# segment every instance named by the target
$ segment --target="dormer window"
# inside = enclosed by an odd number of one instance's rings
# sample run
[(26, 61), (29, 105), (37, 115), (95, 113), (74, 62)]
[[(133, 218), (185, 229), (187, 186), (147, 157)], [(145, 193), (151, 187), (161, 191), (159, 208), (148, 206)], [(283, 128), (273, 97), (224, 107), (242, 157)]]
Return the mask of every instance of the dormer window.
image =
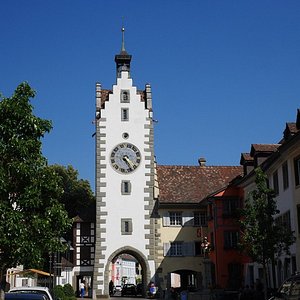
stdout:
[(129, 103), (130, 101), (130, 94), (129, 90), (122, 90), (120, 95), (121, 99), (120, 98), (121, 102), (122, 103)]

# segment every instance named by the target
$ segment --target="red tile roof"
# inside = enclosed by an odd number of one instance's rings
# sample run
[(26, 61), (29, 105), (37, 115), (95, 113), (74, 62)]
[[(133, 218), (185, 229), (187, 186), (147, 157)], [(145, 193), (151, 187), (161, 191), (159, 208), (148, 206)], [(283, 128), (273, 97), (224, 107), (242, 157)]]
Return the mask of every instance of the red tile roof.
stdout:
[(251, 147), (250, 155), (253, 157), (256, 152), (267, 152), (265, 153), (271, 152), (275, 152), (281, 144), (252, 144)]
[(157, 170), (159, 190), (159, 203), (198, 203), (209, 195), (227, 186), (233, 179), (242, 174), (242, 167), (238, 166), (166, 166), (158, 165)]
[(241, 165), (252, 164), (254, 163), (254, 158), (249, 154), (251, 153), (241, 153), (240, 163)]

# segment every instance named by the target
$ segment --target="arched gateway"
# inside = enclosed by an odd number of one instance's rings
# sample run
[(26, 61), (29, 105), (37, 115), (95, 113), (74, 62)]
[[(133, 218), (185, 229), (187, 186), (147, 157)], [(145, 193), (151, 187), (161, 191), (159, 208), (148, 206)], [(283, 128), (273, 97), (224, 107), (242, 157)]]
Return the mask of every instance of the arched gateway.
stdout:
[(151, 275), (149, 263), (148, 264), (147, 258), (144, 254), (130, 246), (125, 246), (121, 248), (112, 253), (108, 259), (105, 268), (105, 276), (104, 274), (105, 281), (104, 285), (106, 289), (104, 290), (105, 294), (109, 293), (108, 292), (107, 288), (108, 289), (110, 278), (110, 265), (114, 258), (115, 258), (120, 255), (124, 254), (128, 254), (132, 256), (137, 260), (141, 267), (142, 271), (142, 282), (144, 286), (151, 280)]
[(108, 297), (109, 271), (109, 264), (118, 254), (125, 253), (133, 255), (141, 264), (144, 273), (143, 280), (145, 286), (150, 280), (155, 281), (155, 272), (158, 266), (156, 261), (158, 244), (156, 239), (157, 223), (155, 210), (154, 181), (155, 174), (154, 166), (153, 128), (151, 87), (147, 84), (144, 91), (139, 91), (133, 84), (130, 72), (130, 66), (131, 56), (125, 51), (124, 42), (124, 29), (122, 29), (122, 48), (120, 54), (115, 56), (117, 72), (117, 81), (111, 90), (104, 90), (98, 82), (96, 86), (96, 216), (95, 239), (95, 252), (93, 282), (93, 299)]

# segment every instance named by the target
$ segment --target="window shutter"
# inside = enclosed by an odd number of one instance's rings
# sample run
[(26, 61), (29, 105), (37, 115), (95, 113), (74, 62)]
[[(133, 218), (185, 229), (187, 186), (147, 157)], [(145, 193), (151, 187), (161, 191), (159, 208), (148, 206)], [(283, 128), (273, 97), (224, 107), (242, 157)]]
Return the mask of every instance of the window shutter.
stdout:
[(169, 213), (165, 213), (163, 216), (163, 226), (170, 226), (170, 220)]
[(182, 217), (182, 222), (183, 226), (193, 226), (193, 220), (194, 218), (193, 213), (189, 212), (183, 212)]
[(170, 249), (170, 245), (171, 247), (170, 243), (165, 243), (163, 244), (164, 256), (170, 256), (170, 250), (169, 252)]

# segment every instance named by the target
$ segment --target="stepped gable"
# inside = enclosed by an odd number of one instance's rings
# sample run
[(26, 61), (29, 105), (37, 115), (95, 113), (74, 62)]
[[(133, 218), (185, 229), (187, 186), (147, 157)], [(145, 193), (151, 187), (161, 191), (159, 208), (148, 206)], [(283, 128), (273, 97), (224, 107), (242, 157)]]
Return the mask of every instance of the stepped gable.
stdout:
[(159, 203), (180, 203), (191, 204), (198, 203), (203, 200), (209, 195), (227, 186), (233, 179), (242, 174), (243, 168), (239, 166), (169, 166), (157, 165), (157, 173), (159, 189)]
[[(112, 90), (104, 89), (102, 89), (101, 92), (101, 108), (104, 108), (106, 100), (107, 101), (109, 101), (109, 95), (113, 93)], [(146, 92), (141, 90), (139, 90), (138, 89), (137, 94), (141, 95), (141, 101), (144, 102), (146, 98)]]

